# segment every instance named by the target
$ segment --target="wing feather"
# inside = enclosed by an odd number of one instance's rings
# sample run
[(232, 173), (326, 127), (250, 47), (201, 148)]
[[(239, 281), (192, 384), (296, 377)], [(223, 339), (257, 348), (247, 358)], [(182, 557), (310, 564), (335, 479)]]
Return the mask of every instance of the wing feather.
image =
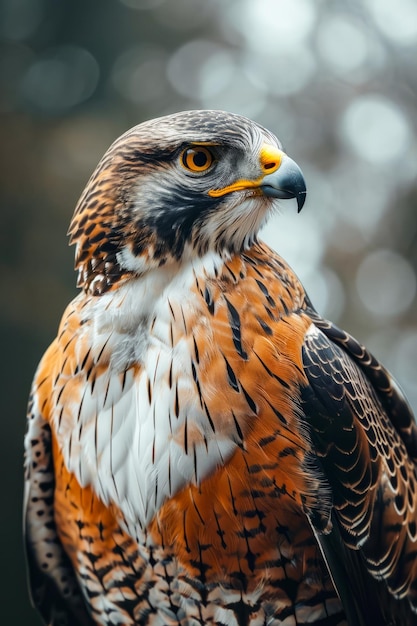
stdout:
[[(390, 375), (369, 352), (348, 334), (313, 314), (314, 323), (306, 334), (302, 350), (303, 362), (308, 384), (302, 391), (303, 410), (310, 426), (316, 452), (332, 490), (335, 523), (331, 535), (317, 535), (326, 560), (342, 599), (348, 589), (353, 589), (356, 597), (362, 598), (361, 606), (366, 622), (404, 625), (415, 623), (417, 610), (417, 505), (416, 498), (417, 476), (415, 458), (417, 447), (417, 430), (412, 412), (398, 387)], [(388, 621), (394, 598), (399, 621)], [(378, 602), (370, 602), (371, 593), (363, 592), (371, 588)]]
[(91, 626), (92, 622), (87, 613), (82, 596), (71, 562), (64, 551), (57, 533), (54, 517), (54, 477), (51, 446), (51, 433), (49, 425), (43, 418), (36, 405), (36, 394), (32, 393), (29, 403), (28, 428), (25, 440), (25, 479), (24, 524), (25, 544), (28, 567), (29, 580), (32, 602), (49, 626), (72, 626), (76, 624), (83, 626)]

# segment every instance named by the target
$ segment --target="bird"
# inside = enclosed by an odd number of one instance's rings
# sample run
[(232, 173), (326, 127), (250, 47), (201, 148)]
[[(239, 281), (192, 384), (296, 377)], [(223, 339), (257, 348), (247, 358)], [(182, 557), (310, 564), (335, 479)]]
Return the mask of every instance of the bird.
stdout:
[(306, 200), (306, 183), (301, 170), (272, 132), (244, 116), (219, 110), (188, 110), (142, 122), (115, 140), (102, 158), (83, 191), (68, 230), (74, 247), (79, 291), (63, 314), (57, 335), (39, 363), (30, 394), (25, 442), (24, 532), (30, 597), (45, 624), (52, 626), (192, 626), (417, 625), (417, 427), (410, 405), (393, 377), (362, 344), (316, 311), (301, 283), (286, 261), (260, 239), (259, 231), (286, 200), (295, 200), (300, 212)]

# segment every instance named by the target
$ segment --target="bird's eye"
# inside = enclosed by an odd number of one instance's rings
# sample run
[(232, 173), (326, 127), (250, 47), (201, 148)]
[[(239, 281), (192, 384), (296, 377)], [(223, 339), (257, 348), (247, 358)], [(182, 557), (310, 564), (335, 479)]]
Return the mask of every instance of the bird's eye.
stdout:
[(188, 147), (181, 153), (181, 164), (190, 171), (195, 172), (203, 172), (210, 168), (214, 160), (213, 154), (206, 148), (202, 146)]

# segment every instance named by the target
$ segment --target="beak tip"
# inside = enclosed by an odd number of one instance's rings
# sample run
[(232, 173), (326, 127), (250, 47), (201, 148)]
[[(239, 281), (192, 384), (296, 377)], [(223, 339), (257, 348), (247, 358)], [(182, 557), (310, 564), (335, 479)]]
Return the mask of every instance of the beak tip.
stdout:
[(295, 198), (297, 201), (298, 213), (302, 210), (306, 199), (306, 186), (304, 177), (302, 172), (298, 165), (285, 154), (278, 169), (271, 174), (264, 177), (261, 187), (265, 195), (282, 199), (286, 199)]
[(297, 198), (297, 205), (298, 213), (300, 213), (305, 203), (306, 197), (306, 191), (302, 191), (298, 193)]

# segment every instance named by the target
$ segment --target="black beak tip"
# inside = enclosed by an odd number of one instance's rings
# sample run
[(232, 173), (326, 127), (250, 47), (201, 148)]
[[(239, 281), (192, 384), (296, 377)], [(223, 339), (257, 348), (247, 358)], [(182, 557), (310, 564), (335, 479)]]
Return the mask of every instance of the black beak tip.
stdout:
[(297, 201), (298, 213), (300, 213), (305, 203), (306, 197), (306, 191), (304, 190), (305, 191), (300, 191), (297, 195)]

